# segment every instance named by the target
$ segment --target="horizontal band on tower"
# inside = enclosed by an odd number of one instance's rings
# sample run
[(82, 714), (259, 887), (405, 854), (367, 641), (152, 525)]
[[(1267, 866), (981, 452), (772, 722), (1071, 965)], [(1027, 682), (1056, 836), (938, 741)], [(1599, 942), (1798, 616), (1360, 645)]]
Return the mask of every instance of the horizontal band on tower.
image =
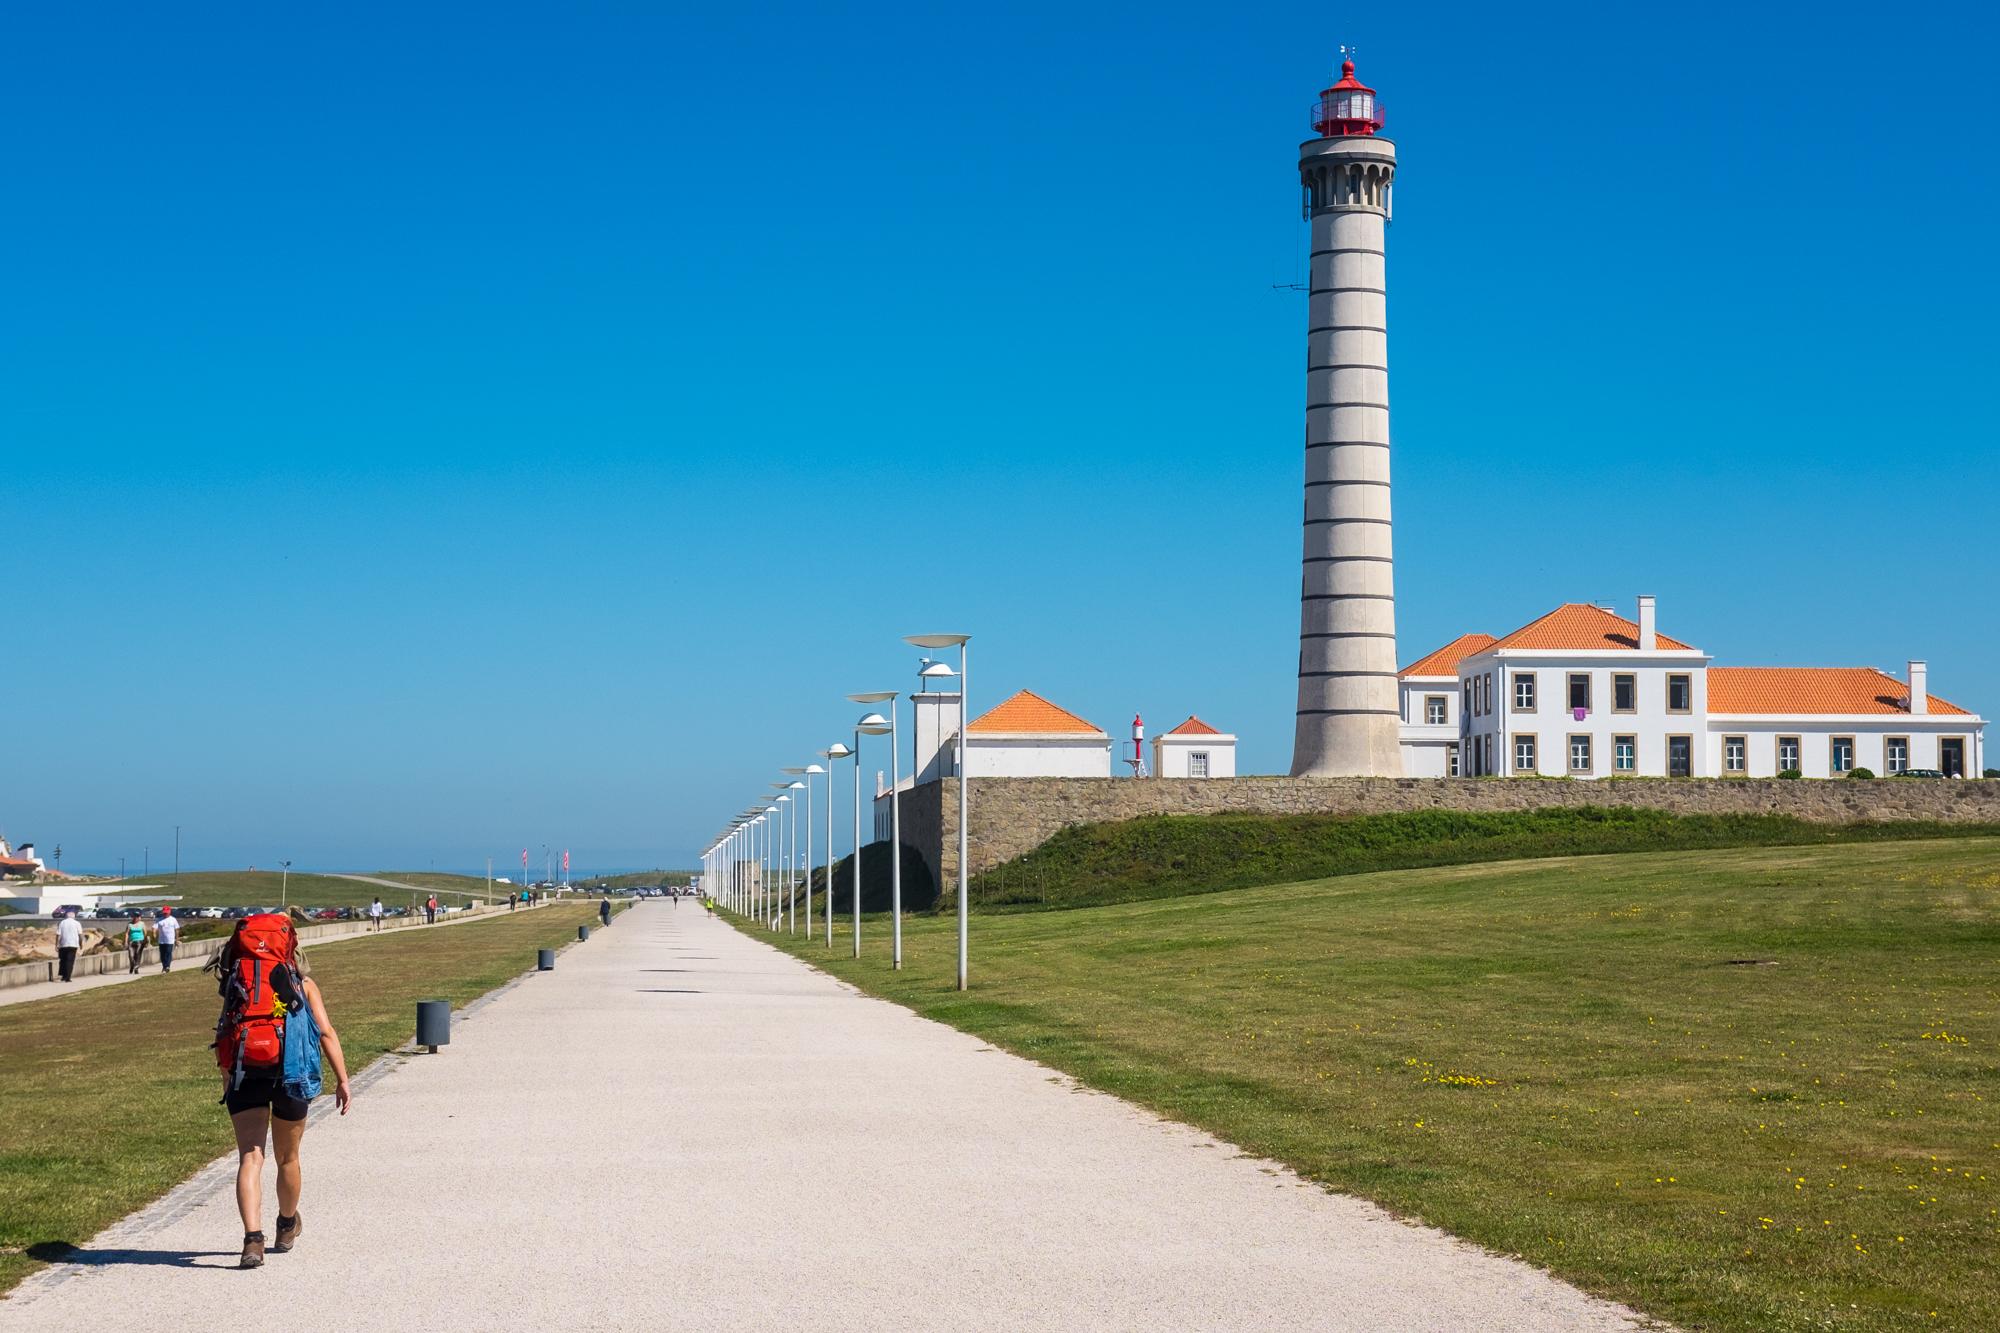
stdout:
[(1309, 288), (1307, 295), (1352, 293), (1386, 295), (1386, 289), (1381, 287), (1351, 286), (1341, 287)]
[(1301, 594), (1301, 601), (1385, 600), (1393, 602), (1395, 598), (1393, 593), (1385, 594), (1350, 593), (1308, 594)]
[[(1375, 486), (1387, 488), (1391, 483), (1386, 480), (1325, 480), (1307, 481), (1305, 484), (1308, 489), (1315, 487), (1328, 486)], [(1308, 446), (1312, 447), (1328, 447), (1326, 446)]]
[(1294, 711), (1296, 716), (1383, 716), (1400, 719), (1400, 711), (1392, 708), (1354, 708), (1344, 709), (1322, 708), (1299, 708)]
[(1310, 519), (1305, 520), (1306, 525), (1352, 523), (1377, 524), (1390, 527), (1392, 520), (1383, 518), (1363, 517), (1335, 517)]
[(1333, 563), (1347, 561), (1357, 561), (1387, 563), (1393, 563), (1393, 557), (1381, 555), (1332, 555), (1328, 556), (1302, 556), (1302, 563)]
[(1327, 255), (1361, 253), (1359, 254), (1385, 255), (1385, 248), (1363, 247), (1334, 247), (1336, 248), (1316, 249), (1309, 252), (1309, 258)]
[(1302, 631), (1300, 635), (1301, 640), (1312, 639), (1377, 638), (1393, 639), (1397, 636), (1392, 631)]
[(1380, 365), (1356, 363), (1337, 363), (1324, 365), (1307, 365), (1307, 373), (1329, 371), (1363, 370), (1387, 373), (1389, 368), (1384, 365)]
[(1312, 671), (1302, 670), (1297, 674), (1302, 678), (1390, 677), (1399, 675), (1395, 670), (1342, 670)]
[(1308, 335), (1330, 332), (1357, 331), (1366, 331), (1386, 333), (1386, 326), (1346, 325), (1334, 325), (1330, 326), (1320, 326), (1309, 328)]
[(1347, 401), (1330, 401), (1328, 402), (1309, 402), (1306, 406), (1307, 410), (1338, 408), (1364, 408), (1389, 411), (1389, 404), (1377, 402)]

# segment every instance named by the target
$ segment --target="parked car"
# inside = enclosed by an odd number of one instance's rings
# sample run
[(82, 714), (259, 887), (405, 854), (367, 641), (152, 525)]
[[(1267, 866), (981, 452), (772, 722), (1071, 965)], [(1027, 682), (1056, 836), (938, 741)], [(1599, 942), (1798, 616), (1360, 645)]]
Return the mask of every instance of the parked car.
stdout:
[(314, 920), (336, 921), (341, 919), (342, 914), (340, 909), (330, 907), (321, 909), (311, 914)]
[(1928, 769), (1906, 769), (1898, 773), (1891, 775), (1892, 777), (1913, 778), (1945, 778), (1946, 774), (1942, 770)]

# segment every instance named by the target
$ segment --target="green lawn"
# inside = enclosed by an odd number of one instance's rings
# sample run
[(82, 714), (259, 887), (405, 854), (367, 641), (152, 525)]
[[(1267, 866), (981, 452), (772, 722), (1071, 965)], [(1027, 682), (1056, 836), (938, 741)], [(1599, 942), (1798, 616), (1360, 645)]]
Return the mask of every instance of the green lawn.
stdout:
[[(1918, 822), (1826, 824), (1769, 814), (1686, 815), (1629, 807), (1558, 807), (1538, 810), (1481, 812), (1434, 810), (1359, 816), (1231, 814), (1153, 817), (1068, 827), (1029, 853), (976, 875), (969, 888), (975, 907), (1010, 910), (1075, 907), (1282, 883), (1372, 871), (1547, 857), (1764, 846), (1804, 846), (1894, 840), (2000, 835), (2000, 826)], [(864, 867), (864, 881), (875, 876), (873, 867)]]
[(1326, 1186), (1367, 1197), (1692, 1329), (2000, 1328), (2000, 838), (1572, 858), (1392, 872), (1066, 911), (975, 915), (970, 995), (951, 990), (952, 918), (909, 920), (904, 973), (887, 970), (885, 920), (864, 921), (865, 960), (852, 962), (843, 918), (832, 950), (779, 935), (776, 941), (855, 984), (1293, 1166)]
[[(162, 1194), (234, 1145), (209, 1044), (218, 1005), (214, 977), (193, 970), (0, 1009), (0, 1282), (3, 1293), (44, 1262)], [(411, 1038), (417, 999), (447, 999), (460, 1006), (534, 966), (535, 950), (574, 941), (578, 923), (596, 921), (595, 905), (577, 902), (445, 928), (400, 931), (310, 951), (314, 976), (322, 985), (352, 1073)], [(236, 1238), (220, 1236), (219, 1249)]]

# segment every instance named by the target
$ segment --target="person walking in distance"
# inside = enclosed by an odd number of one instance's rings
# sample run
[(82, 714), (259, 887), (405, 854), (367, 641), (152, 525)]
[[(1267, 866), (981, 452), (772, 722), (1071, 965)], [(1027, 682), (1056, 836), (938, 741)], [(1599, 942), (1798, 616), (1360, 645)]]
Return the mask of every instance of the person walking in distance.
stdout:
[(379, 931), (382, 927), (384, 912), (384, 906), (378, 894), (373, 900), (368, 910), (371, 931)]
[(130, 916), (126, 932), (126, 944), (128, 955), (128, 975), (138, 975), (147, 936), (146, 928), (139, 913), (135, 911)]
[(164, 906), (155, 928), (155, 935), (159, 949), (162, 973), (170, 972), (180, 926), (178, 918), (173, 916), (171, 906)]
[(267, 1141), (277, 1162), (278, 1218), (271, 1253), (288, 1253), (303, 1233), (299, 1204), (302, 1188), (301, 1147), (311, 1102), (323, 1087), (322, 1057), (333, 1070), (335, 1102), (343, 1116), (351, 1109), (352, 1091), (341, 1045), (290, 920), (274, 913), (245, 918), (208, 966), (217, 971), (223, 1004), (215, 1045), (222, 1076), (222, 1102), (230, 1116), (239, 1155), (236, 1196), (245, 1236), (239, 1267), (254, 1268), (265, 1262), (266, 1238), (262, 1228), (262, 1173)]
[(611, 922), (612, 908), (608, 895), (601, 900), (599, 907), (601, 921), (604, 926), (608, 926)]
[(64, 912), (56, 924), (57, 948), (60, 980), (65, 983), (72, 982), (75, 960), (82, 944), (82, 929), (73, 912)]
[(427, 924), (435, 924), (438, 903), (434, 893), (426, 901)]

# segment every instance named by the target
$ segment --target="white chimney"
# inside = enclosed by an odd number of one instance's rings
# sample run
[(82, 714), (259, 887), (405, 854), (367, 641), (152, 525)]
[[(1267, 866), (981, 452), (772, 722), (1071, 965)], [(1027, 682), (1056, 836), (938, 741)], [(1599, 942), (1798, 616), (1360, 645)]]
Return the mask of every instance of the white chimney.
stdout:
[(1640, 595), (1638, 599), (1638, 648), (1642, 651), (1653, 651), (1657, 649), (1655, 598), (1651, 595)]
[(1908, 663), (1909, 711), (1911, 715), (1923, 715), (1928, 714), (1927, 666), (1924, 661), (1912, 660)]

